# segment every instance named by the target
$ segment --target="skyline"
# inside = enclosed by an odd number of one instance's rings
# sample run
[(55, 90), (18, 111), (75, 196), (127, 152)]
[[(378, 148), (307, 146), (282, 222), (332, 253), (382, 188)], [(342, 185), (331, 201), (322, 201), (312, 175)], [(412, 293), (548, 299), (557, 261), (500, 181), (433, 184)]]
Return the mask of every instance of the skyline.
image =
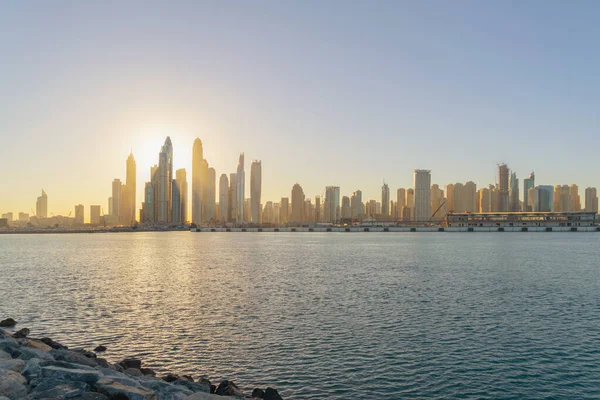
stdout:
[(480, 187), (494, 182), (496, 164), (506, 162), (521, 180), (534, 170), (538, 182), (551, 185), (576, 183), (581, 189), (600, 186), (596, 172), (588, 167), (600, 144), (597, 119), (600, 59), (593, 50), (599, 33), (594, 18), (600, 8), (595, 2), (582, 2), (575, 8), (559, 2), (530, 2), (514, 7), (509, 4), (380, 3), (376, 5), (345, 3), (262, 4), (204, 3), (155, 4), (141, 9), (130, 4), (70, 4), (68, 9), (45, 3), (4, 5), (0, 21), (10, 35), (0, 36), (0, 50), (7, 62), (0, 65), (0, 82), (6, 93), (0, 99), (0, 130), (3, 134), (2, 160), (12, 167), (0, 190), (0, 212), (30, 212), (42, 188), (48, 192), (50, 212), (67, 215), (76, 204), (105, 204), (113, 178), (125, 179), (124, 162), (131, 149), (138, 165), (136, 210), (158, 149), (167, 135), (173, 137), (174, 170), (184, 168), (191, 175), (191, 146), (195, 137), (201, 137), (206, 156), (219, 175), (234, 172), (238, 154), (262, 161), (262, 204), (290, 195), (292, 185), (298, 181), (307, 196), (322, 195), (326, 186), (340, 186), (345, 196), (362, 189), (364, 199), (379, 199), (384, 178), (391, 188), (412, 187), (412, 169), (432, 169), (432, 184), (473, 181)]

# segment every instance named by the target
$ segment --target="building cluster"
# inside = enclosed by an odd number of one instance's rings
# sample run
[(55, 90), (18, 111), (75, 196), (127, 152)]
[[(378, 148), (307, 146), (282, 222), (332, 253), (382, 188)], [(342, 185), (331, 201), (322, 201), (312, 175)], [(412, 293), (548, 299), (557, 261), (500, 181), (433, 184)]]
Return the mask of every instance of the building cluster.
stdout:
[[(136, 163), (132, 153), (126, 160), (126, 180), (114, 179), (108, 203), (108, 213), (104, 213), (100, 205), (90, 205), (90, 224), (97, 226), (131, 225), (135, 224), (181, 226), (190, 223), (197, 225), (234, 225), (247, 224), (271, 226), (288, 225), (364, 223), (373, 221), (418, 224), (439, 223), (450, 213), (564, 212), (598, 212), (598, 196), (595, 188), (586, 188), (583, 206), (577, 185), (536, 185), (534, 172), (523, 180), (522, 194), (516, 173), (505, 164), (499, 165), (496, 183), (480, 189), (472, 181), (447, 184), (444, 188), (431, 183), (431, 170), (414, 170), (413, 188), (397, 188), (394, 198), (387, 183), (383, 182), (380, 199), (363, 199), (361, 190), (354, 191), (351, 196), (342, 196), (340, 186), (326, 186), (324, 192), (312, 198), (306, 195), (300, 183), (294, 184), (289, 197), (282, 197), (279, 202), (261, 202), (262, 182), (262, 161), (252, 161), (250, 169), (250, 198), (246, 198), (245, 154), (240, 154), (235, 172), (221, 175), (217, 187), (216, 172), (204, 157), (202, 141), (197, 138), (192, 145), (191, 215), (188, 215), (188, 182), (185, 168), (173, 171), (173, 148), (171, 140), (168, 136), (158, 155), (158, 163), (150, 168), (150, 181), (145, 183), (141, 209), (136, 216)], [(75, 205), (75, 217), (48, 216), (48, 195), (42, 190), (41, 196), (37, 198), (35, 215), (20, 212), (17, 221), (11, 213), (2, 214), (0, 225), (30, 224), (44, 226), (60, 225), (79, 226), (84, 224), (84, 205)]]

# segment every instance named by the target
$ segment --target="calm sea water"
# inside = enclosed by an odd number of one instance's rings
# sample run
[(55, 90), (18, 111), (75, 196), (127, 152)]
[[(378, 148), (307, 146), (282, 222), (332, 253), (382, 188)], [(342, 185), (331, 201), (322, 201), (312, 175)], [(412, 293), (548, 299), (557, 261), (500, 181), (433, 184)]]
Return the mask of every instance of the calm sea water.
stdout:
[(274, 386), (288, 399), (330, 398), (335, 399), (560, 398), (565, 399), (600, 398), (600, 235), (576, 233), (406, 234), (382, 233), (172, 233), (158, 233), (0, 236), (0, 317), (13, 317), (32, 330), (32, 336), (48, 335), (72, 347), (105, 344), (109, 349), (105, 356), (115, 361), (125, 356), (140, 356), (147, 366), (160, 370), (232, 379), (244, 388)]

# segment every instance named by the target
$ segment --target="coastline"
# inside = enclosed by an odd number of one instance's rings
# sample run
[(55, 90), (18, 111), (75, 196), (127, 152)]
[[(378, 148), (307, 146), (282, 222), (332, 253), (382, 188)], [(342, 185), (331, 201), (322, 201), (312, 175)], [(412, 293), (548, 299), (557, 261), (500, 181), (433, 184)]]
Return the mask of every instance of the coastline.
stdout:
[(86, 400), (196, 400), (247, 399), (284, 400), (275, 389), (268, 387), (264, 389), (256, 388), (249, 394), (244, 393), (233, 381), (222, 380), (217, 386), (204, 376), (178, 375), (172, 372), (160, 376), (153, 370), (143, 365), (142, 360), (135, 358), (125, 358), (117, 363), (112, 363), (101, 357), (106, 348), (100, 345), (92, 351), (78, 348), (72, 349), (47, 337), (38, 339), (29, 337), (29, 329), (25, 328), (14, 331), (15, 321), (9, 318), (0, 322), (0, 400), (38, 400), (54, 398), (62, 398)]

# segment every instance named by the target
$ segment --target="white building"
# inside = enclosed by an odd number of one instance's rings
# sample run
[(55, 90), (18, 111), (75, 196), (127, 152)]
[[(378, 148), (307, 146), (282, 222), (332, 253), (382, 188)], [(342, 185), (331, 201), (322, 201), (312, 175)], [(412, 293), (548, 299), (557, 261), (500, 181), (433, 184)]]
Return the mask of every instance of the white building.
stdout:
[(418, 222), (427, 222), (430, 218), (431, 214), (430, 205), (430, 197), (431, 175), (430, 170), (414, 170), (414, 220)]

